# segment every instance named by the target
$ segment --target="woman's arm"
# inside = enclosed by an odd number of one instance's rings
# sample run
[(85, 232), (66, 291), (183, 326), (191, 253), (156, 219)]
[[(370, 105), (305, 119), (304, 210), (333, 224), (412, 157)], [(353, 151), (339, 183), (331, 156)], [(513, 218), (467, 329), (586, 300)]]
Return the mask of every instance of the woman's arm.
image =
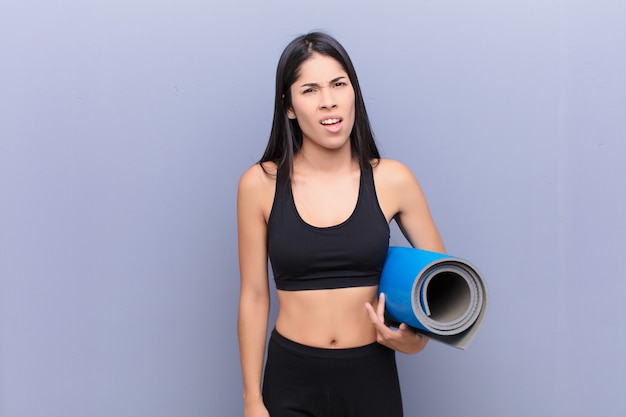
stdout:
[(262, 403), (261, 382), (266, 341), (270, 300), (267, 269), (266, 222), (263, 207), (268, 189), (264, 172), (256, 165), (244, 173), (239, 184), (237, 204), (238, 240), (240, 275), (241, 279), (238, 324), (239, 345), (243, 382), (244, 416), (249, 417), (270, 416)]
[[(416, 248), (437, 252), (444, 253), (445, 248), (431, 214), (424, 194), (417, 180), (411, 171), (404, 165), (396, 161), (388, 160), (380, 160), (375, 173), (377, 192), (381, 206), (386, 213), (392, 215), (406, 238)], [(384, 313), (385, 297), (382, 293), (378, 303), (375, 309), (369, 302), (366, 307), (377, 331), (378, 342), (402, 353), (417, 353), (424, 348), (428, 340), (427, 338), (414, 332), (403, 322), (396, 331), (387, 327), (384, 322)]]
[(391, 188), (397, 202), (396, 211), (394, 218), (404, 235), (413, 247), (417, 248), (442, 253), (446, 251), (441, 237), (437, 229), (429, 209), (426, 198), (421, 187), (412, 172), (404, 165), (395, 161), (386, 161), (390, 165), (388, 174), (393, 178), (389, 182)]

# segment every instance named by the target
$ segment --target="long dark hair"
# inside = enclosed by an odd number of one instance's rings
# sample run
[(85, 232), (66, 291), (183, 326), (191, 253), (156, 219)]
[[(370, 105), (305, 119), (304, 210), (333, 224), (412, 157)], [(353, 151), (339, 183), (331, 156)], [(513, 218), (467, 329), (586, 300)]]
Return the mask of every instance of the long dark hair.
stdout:
[(301, 65), (315, 53), (333, 58), (338, 61), (348, 75), (355, 92), (355, 121), (350, 136), (352, 155), (358, 160), (362, 170), (367, 167), (372, 159), (379, 159), (380, 155), (375, 143), (355, 69), (346, 51), (340, 43), (332, 37), (324, 33), (318, 32), (312, 32), (305, 35), (301, 35), (288, 44), (281, 56), (277, 67), (274, 114), (270, 137), (264, 153), (259, 162), (262, 167), (264, 162), (273, 162), (277, 164), (277, 172), (284, 175), (290, 176), (293, 169), (293, 157), (302, 147), (302, 132), (297, 121), (287, 118), (287, 110), (292, 107), (291, 86), (298, 78)]

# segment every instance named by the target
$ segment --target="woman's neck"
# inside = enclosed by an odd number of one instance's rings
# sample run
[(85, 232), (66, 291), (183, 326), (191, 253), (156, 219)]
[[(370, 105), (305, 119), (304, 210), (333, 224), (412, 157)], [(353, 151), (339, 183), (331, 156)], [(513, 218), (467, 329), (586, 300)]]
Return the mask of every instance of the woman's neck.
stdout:
[(353, 170), (359, 164), (353, 156), (350, 146), (346, 146), (339, 149), (323, 149), (304, 146), (294, 157), (294, 169), (301, 171), (313, 171), (324, 172), (330, 174), (336, 174), (342, 172)]

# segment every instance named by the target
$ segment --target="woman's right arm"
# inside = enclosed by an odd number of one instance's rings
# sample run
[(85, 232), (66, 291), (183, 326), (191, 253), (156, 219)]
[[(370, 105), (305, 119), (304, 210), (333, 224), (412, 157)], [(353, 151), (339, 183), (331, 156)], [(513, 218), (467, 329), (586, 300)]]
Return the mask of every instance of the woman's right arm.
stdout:
[(261, 391), (261, 381), (263, 369), (270, 302), (267, 267), (266, 222), (264, 207), (267, 202), (268, 181), (266, 175), (256, 164), (242, 175), (239, 185), (237, 203), (238, 243), (240, 275), (241, 279), (238, 324), (239, 344), (243, 383), (244, 417), (268, 417), (269, 413), (264, 406)]

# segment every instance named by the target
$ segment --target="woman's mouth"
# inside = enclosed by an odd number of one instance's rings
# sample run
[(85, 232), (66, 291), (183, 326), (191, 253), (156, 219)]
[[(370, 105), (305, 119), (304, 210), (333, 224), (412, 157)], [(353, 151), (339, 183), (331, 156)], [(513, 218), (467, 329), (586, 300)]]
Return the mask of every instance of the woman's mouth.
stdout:
[(325, 119), (320, 122), (328, 132), (333, 133), (337, 133), (341, 131), (342, 125), (342, 119), (338, 118), (329, 118)]

